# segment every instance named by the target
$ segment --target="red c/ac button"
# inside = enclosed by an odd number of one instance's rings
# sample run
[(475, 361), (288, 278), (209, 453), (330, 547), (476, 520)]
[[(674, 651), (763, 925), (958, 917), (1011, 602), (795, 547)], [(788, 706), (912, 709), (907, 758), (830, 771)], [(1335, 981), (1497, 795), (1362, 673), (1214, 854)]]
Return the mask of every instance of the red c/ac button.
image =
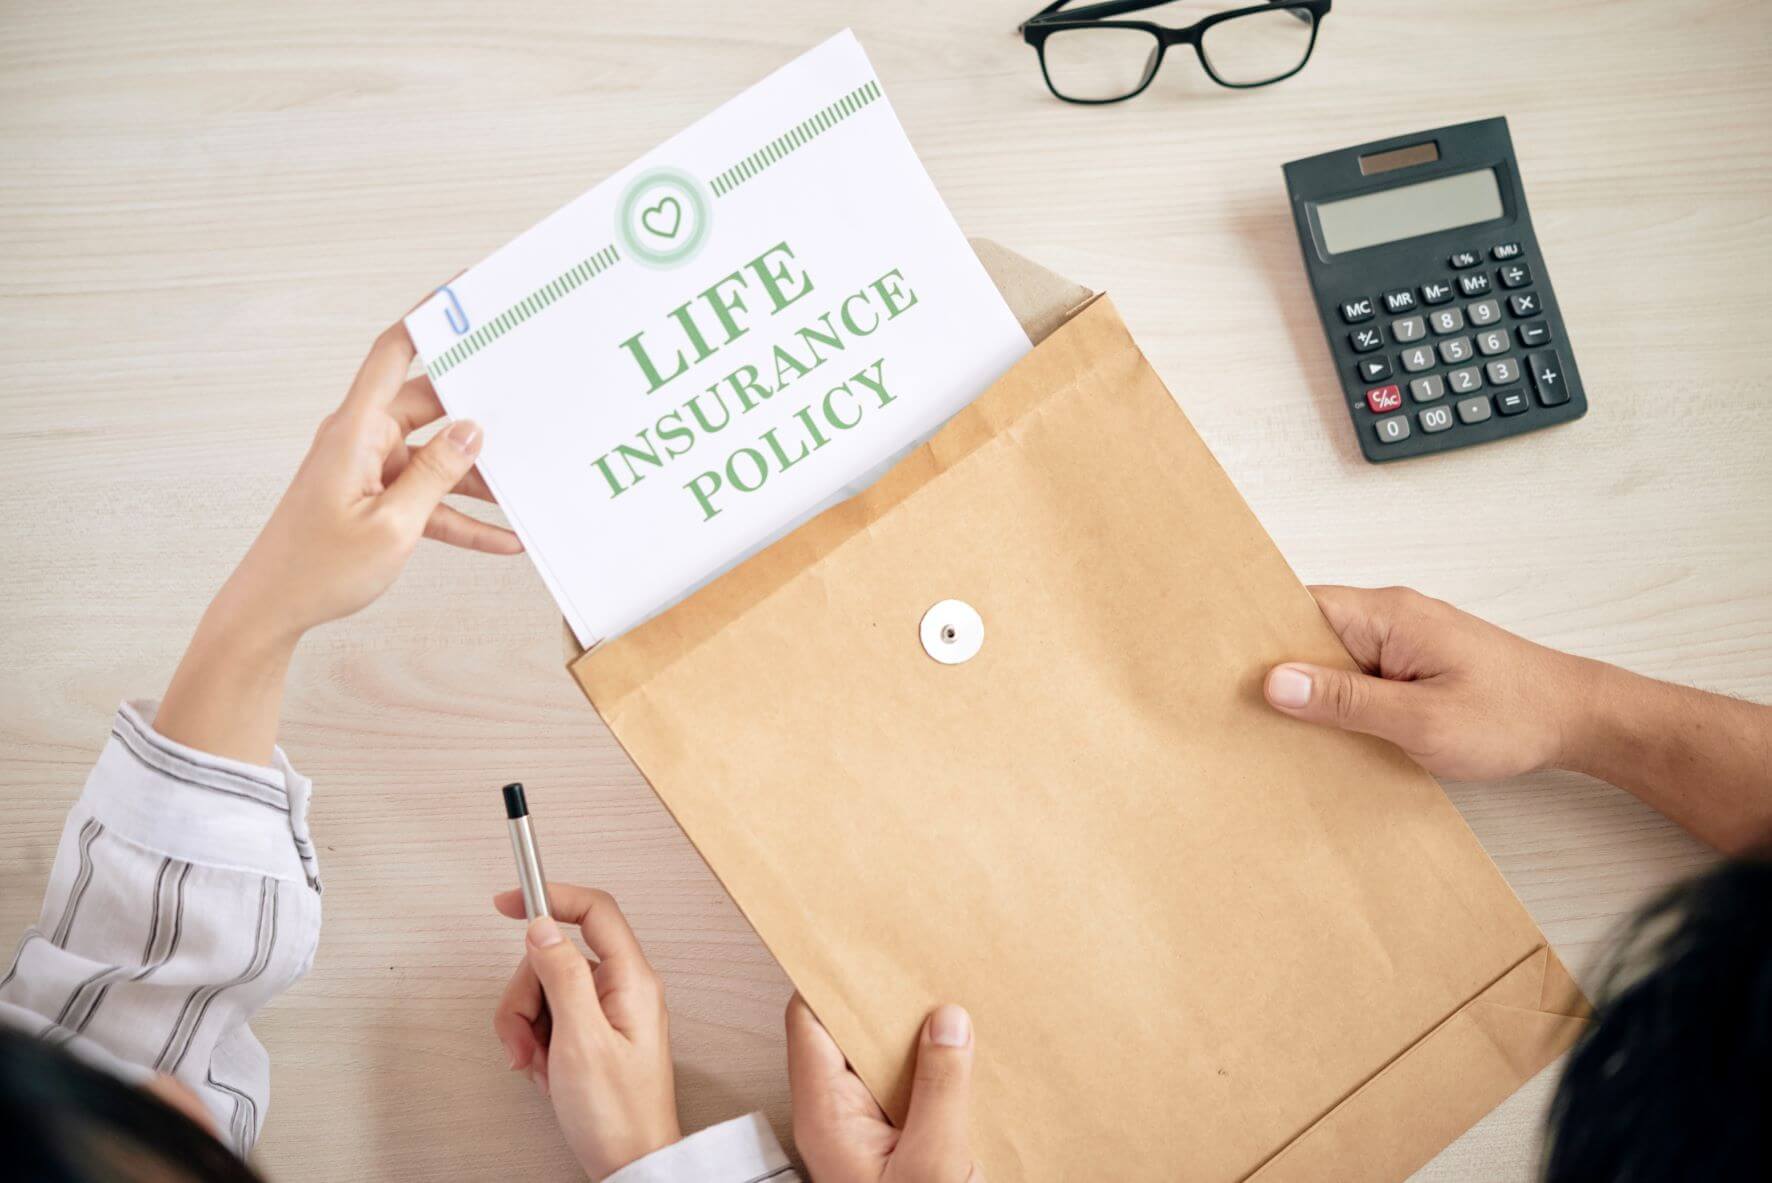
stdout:
[(1369, 409), (1375, 413), (1384, 413), (1394, 411), (1402, 406), (1402, 396), (1399, 386), (1392, 384), (1370, 389), (1365, 394)]

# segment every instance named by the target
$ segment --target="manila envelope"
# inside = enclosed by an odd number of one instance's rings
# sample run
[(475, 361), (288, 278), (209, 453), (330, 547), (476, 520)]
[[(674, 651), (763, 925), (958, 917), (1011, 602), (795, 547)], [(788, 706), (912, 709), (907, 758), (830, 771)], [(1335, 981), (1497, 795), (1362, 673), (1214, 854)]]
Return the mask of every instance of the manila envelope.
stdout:
[[(1038, 346), (1006, 376), (863, 494), (827, 511), (643, 626), (577, 657), (571, 673), (889, 1114), (902, 1121), (920, 1022), (937, 1003), (959, 1001), (975, 1018), (974, 1149), (992, 1180), (1383, 1180), (1404, 1178), (1572, 1044), (1590, 1013), (1580, 991), (1436, 782), (1391, 745), (1283, 718), (1261, 701), (1263, 673), (1283, 658), (1352, 666), (1344, 648), (1148, 363), (1112, 305), (987, 242), (976, 246)], [(982, 648), (959, 665), (932, 661), (918, 635), (924, 612), (948, 598), (969, 603), (984, 620)]]

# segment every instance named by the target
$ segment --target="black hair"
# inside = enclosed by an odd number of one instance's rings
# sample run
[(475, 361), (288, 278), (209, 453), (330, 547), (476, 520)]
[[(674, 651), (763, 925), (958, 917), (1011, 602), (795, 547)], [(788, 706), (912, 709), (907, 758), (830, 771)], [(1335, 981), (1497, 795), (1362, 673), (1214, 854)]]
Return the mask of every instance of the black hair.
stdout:
[(39, 1039), (0, 1025), (0, 1173), (21, 1183), (124, 1183), (135, 1179), (185, 1183), (261, 1183), (260, 1177), (191, 1118), (144, 1089), (132, 1086)]
[(1671, 1180), (1772, 1180), (1772, 850), (1734, 862), (1671, 889), (1638, 913), (1618, 938), (1598, 994), (1596, 1019), (1575, 1046), (1550, 1108), (1544, 1164), (1547, 1183), (1660, 1183)]

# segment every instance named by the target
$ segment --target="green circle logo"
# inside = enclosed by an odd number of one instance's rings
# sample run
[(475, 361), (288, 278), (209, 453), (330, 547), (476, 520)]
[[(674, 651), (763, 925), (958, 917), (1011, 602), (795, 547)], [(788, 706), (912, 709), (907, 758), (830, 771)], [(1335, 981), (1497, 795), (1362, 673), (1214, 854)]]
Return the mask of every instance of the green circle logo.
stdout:
[(711, 204), (701, 183), (688, 174), (676, 169), (655, 169), (642, 174), (629, 184), (618, 206), (616, 234), (630, 256), (643, 264), (662, 268), (678, 266), (692, 258), (705, 242), (711, 223)]

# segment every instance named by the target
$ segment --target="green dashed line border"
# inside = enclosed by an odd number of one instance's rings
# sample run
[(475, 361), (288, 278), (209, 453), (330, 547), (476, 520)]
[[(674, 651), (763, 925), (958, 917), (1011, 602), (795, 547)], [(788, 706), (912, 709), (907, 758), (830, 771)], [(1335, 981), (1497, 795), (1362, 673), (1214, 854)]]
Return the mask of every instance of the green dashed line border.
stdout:
[(784, 158), (863, 109), (881, 97), (881, 90), (877, 80), (871, 80), (827, 106), (714, 177), (709, 187), (716, 197), (724, 197)]
[(470, 333), (442, 353), (427, 366), (427, 371), (433, 378), (444, 374), (619, 261), (622, 257), (617, 247), (611, 244), (593, 254)]

